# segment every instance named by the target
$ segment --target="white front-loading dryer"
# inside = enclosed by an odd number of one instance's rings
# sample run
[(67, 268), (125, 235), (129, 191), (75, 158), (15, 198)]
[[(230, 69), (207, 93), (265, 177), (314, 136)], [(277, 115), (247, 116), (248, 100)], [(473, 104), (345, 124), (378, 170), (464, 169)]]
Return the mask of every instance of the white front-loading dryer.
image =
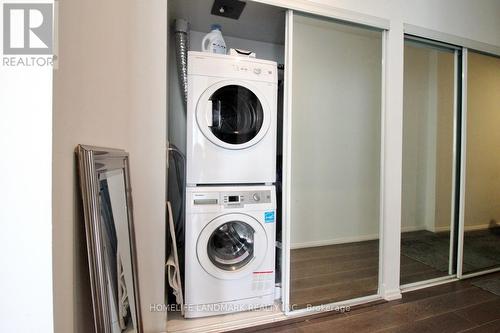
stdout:
[(274, 304), (275, 289), (275, 221), (276, 199), (274, 186), (226, 186), (222, 187), (188, 187), (186, 195), (185, 284), (185, 317), (190, 318), (249, 310)]
[(276, 174), (277, 91), (277, 66), (275, 62), (250, 58), (189, 51), (188, 58), (187, 144), (186, 179), (188, 185), (213, 184), (275, 183)]

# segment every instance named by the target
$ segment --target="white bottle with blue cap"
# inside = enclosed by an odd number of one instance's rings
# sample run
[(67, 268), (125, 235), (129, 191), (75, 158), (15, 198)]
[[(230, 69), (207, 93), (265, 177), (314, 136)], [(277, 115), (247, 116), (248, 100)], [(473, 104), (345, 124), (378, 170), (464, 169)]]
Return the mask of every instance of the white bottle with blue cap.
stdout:
[(204, 37), (202, 41), (202, 51), (207, 52), (221, 54), (226, 54), (226, 45), (221, 32), (221, 26), (217, 24), (213, 24), (211, 27), (211, 32)]

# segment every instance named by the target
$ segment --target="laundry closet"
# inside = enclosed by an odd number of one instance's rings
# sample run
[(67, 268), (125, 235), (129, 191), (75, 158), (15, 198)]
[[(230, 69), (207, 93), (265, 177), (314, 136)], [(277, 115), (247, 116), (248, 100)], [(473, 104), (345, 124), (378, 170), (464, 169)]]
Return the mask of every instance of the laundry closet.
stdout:
[[(232, 327), (231, 322), (250, 316), (247, 320), (266, 313), (247, 310), (270, 308), (275, 315), (281, 312), (281, 278), (280, 274), (281, 244), (280, 202), (281, 194), (281, 139), (282, 133), (285, 21), (286, 9), (253, 2), (242, 3), (242, 12), (238, 19), (212, 15), (211, 11), (218, 9), (226, 15), (239, 9), (231, 7), (239, 3), (228, 1), (215, 4), (211, 1), (169, 1), (169, 106), (168, 114), (170, 153), (168, 194), (176, 237), (184, 306), (183, 311), (172, 311), (167, 314), (169, 331), (199, 330), (211, 325), (216, 329)], [(224, 47), (219, 53), (201, 51), (210, 43), (208, 34), (213, 24), (222, 32)], [(170, 290), (168, 300), (170, 304), (180, 301), (179, 291)], [(167, 256), (171, 254), (172, 238), (167, 240)]]
[[(176, 251), (172, 251), (172, 236), (167, 239), (167, 258), (170, 254), (169, 279), (174, 288), (168, 288), (168, 331), (184, 331), (223, 330), (284, 319), (286, 314), (306, 314), (321, 311), (323, 305), (339, 312), (351, 305), (379, 299), (379, 248), (382, 138), (383, 44), (383, 24), (374, 20), (370, 27), (251, 1), (245, 2), (238, 18), (222, 17), (238, 10), (236, 2), (194, 0), (190, 1), (173, 0), (168, 2), (169, 28), (168, 87), (169, 179), (168, 196), (172, 211), (171, 230), (175, 230)], [(220, 31), (225, 42), (226, 54), (202, 52), (211, 36), (216, 39), (212, 51), (220, 52)], [(182, 301), (185, 305), (182, 312), (173, 305)], [(174, 266), (180, 268), (179, 278), (175, 281)]]

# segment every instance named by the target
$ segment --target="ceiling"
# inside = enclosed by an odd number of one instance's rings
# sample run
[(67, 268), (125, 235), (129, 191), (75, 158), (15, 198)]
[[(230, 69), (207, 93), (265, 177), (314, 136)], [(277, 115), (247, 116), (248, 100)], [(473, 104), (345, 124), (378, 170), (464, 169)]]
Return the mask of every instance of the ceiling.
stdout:
[(170, 0), (168, 9), (170, 20), (172, 25), (174, 19), (181, 18), (188, 20), (191, 30), (203, 32), (209, 32), (210, 25), (216, 23), (221, 24), (223, 35), (265, 42), (280, 44), (284, 44), (285, 30), (285, 9), (251, 1), (247, 1), (243, 12), (238, 20), (216, 16), (210, 14), (214, 0)]

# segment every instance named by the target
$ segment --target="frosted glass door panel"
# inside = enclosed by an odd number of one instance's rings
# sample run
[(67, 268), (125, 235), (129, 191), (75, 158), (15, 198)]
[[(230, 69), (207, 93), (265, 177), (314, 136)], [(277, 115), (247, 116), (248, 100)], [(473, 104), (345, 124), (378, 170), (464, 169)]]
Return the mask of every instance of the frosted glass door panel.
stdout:
[(324, 304), (376, 294), (378, 286), (378, 254), (380, 186), (382, 32), (345, 24), (327, 19), (294, 13), (293, 27), (292, 77), (291, 186), (290, 222), (291, 226), (291, 285), (290, 302), (294, 309), (305, 307), (309, 304)]
[(463, 262), (463, 274), (470, 273), (500, 266), (500, 58), (469, 52), (468, 62), (467, 124), (466, 165), (464, 229)]

